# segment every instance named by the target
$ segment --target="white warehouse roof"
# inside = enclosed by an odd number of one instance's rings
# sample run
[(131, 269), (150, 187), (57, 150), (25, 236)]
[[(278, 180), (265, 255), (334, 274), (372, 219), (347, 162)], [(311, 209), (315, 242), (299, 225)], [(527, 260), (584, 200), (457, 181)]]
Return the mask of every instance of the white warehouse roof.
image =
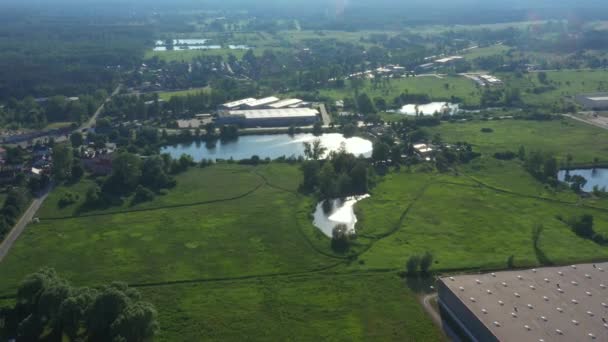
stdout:
[(286, 108), (282, 109), (271, 109), (249, 110), (240, 110), (230, 111), (228, 115), (243, 116), (247, 119), (258, 119), (283, 118), (287, 118), (310, 117), (318, 115), (318, 110), (308, 108)]
[(286, 100), (282, 100), (269, 105), (269, 107), (276, 109), (283, 108), (299, 104), (303, 102), (302, 100), (298, 99), (284, 99)]
[(233, 108), (241, 106), (247, 104), (257, 101), (255, 98), (245, 98), (247, 99), (242, 99), (240, 100), (227, 103), (226, 103), (221, 106), (228, 108)]
[(266, 105), (279, 101), (279, 98), (273, 97), (267, 97), (265, 98), (264, 98), (247, 103), (245, 104), (249, 107), (251, 107), (253, 108)]

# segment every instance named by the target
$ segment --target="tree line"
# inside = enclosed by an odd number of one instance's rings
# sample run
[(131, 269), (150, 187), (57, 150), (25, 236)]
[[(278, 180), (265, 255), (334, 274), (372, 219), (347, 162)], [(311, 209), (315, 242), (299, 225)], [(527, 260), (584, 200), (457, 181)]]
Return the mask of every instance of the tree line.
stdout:
[(157, 320), (157, 313), (153, 305), (142, 300), (140, 292), (122, 283), (117, 282), (95, 288), (75, 287), (61, 277), (52, 269), (43, 269), (35, 273), (28, 275), (17, 288), (15, 306), (0, 308), (0, 338), (4, 340), (15, 338), (19, 341), (61, 341), (66, 337), (72, 341), (131, 341), (138, 342), (151, 341), (159, 331), (159, 324)]

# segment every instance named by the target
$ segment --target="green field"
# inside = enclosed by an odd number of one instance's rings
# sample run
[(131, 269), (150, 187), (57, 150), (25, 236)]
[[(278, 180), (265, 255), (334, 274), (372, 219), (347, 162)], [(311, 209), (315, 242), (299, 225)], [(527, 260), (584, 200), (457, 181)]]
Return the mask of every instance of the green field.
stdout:
[[(598, 233), (608, 233), (608, 204), (605, 200), (581, 199), (569, 190), (557, 191), (543, 186), (522, 169), (521, 161), (497, 161), (492, 156), (496, 151), (517, 150), (519, 146), (553, 153), (561, 160), (571, 152), (576, 163), (587, 163), (595, 157), (608, 162), (608, 132), (569, 120), (548, 122), (505, 120), (446, 124), (430, 129), (430, 134), (439, 133), (446, 142), (469, 141), (483, 156), (451, 173), (440, 174), (422, 167), (404, 168), (380, 177), (369, 198), (360, 202), (356, 209), (359, 221), (350, 259), (331, 250), (329, 240), (312, 225), (311, 213), (316, 201), (296, 192), (302, 176), (297, 165), (275, 163), (256, 167), (222, 164), (202, 169), (196, 167), (177, 177), (177, 187), (148, 203), (131, 206), (126, 198), (123, 204), (91, 211), (79, 209), (81, 202), (61, 209), (57, 203), (66, 190), (84, 196), (92, 181), (60, 187), (51, 194), (38, 215), (42, 221), (28, 228), (0, 266), (0, 296), (11, 295), (22, 277), (44, 266), (55, 267), (60, 274), (76, 284), (92, 286), (118, 279), (140, 289), (145, 299), (157, 305), (162, 331), (158, 340), (243, 340), (308, 340), (315, 339), (343, 341), (384, 340), (442, 340), (442, 336), (419, 306), (417, 294), (398, 275), (410, 256), (430, 251), (436, 258), (431, 270), (445, 272), (506, 268), (509, 256), (521, 267), (608, 259), (608, 248), (577, 236), (557, 218), (592, 213)], [(540, 223), (544, 226), (539, 251), (532, 248), (532, 228)], [(492, 128), (494, 133), (481, 133), (483, 127)]]
[(209, 87), (203, 87), (201, 88), (196, 88), (185, 90), (178, 91), (162, 92), (159, 93), (159, 99), (161, 99), (165, 101), (169, 101), (172, 97), (179, 96), (183, 96), (194, 95), (198, 94), (202, 92), (207, 92), (209, 89)]
[[(587, 92), (601, 92), (608, 91), (608, 71), (602, 70), (563, 70), (559, 71), (546, 71), (549, 84), (543, 85), (538, 78), (538, 73), (534, 72), (526, 74), (521, 77), (511, 74), (498, 74), (498, 77), (502, 79), (509, 87), (519, 88), (525, 103), (533, 105), (549, 107), (568, 97)], [(537, 94), (532, 90), (543, 87), (550, 87), (547, 89)]]
[(487, 57), (497, 55), (504, 55), (511, 48), (502, 44), (497, 44), (491, 46), (476, 48), (477, 49), (468, 50), (465, 54), (461, 55), (468, 60), (473, 60), (477, 58), (483, 57)]
[[(480, 90), (476, 88), (474, 82), (463, 77), (455, 76), (446, 76), (442, 78), (429, 76), (427, 77), (414, 77), (395, 79), (390, 79), (389, 83), (385, 86), (374, 87), (369, 80), (365, 80), (365, 86), (358, 91), (367, 93), (372, 99), (376, 97), (382, 97), (390, 101), (403, 93), (418, 94), (426, 94), (430, 96), (432, 100), (450, 100), (453, 95), (463, 99), (466, 105), (479, 105), (481, 95)], [(354, 90), (348, 87), (341, 89), (322, 89), (318, 91), (321, 95), (330, 97), (337, 100), (347, 97), (354, 97)]]
[[(479, 121), (464, 123), (449, 123), (443, 124), (431, 130), (432, 134), (439, 133), (445, 142), (452, 142), (465, 141), (474, 145), (480, 152), (492, 155), (496, 152), (512, 151), (517, 152), (520, 146), (524, 146), (529, 151), (540, 151), (554, 154), (560, 160), (565, 160), (567, 155), (571, 154), (575, 163), (591, 164), (594, 158), (599, 158), (600, 161), (608, 162), (608, 131), (569, 119), (542, 122), (522, 120), (507, 120)], [(494, 133), (482, 133), (481, 128), (491, 128)]]

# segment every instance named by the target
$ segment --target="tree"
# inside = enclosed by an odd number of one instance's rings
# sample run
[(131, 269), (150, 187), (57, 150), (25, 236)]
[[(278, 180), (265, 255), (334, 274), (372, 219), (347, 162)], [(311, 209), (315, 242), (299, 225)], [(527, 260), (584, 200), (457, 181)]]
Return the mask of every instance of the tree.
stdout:
[(578, 218), (574, 218), (570, 220), (570, 225), (573, 231), (578, 235), (585, 238), (592, 238), (595, 234), (594, 227), (594, 220), (593, 216), (588, 214), (584, 214)]
[(544, 229), (544, 226), (539, 224), (540, 225), (535, 225), (532, 230), (532, 234), (533, 246), (535, 250), (539, 250), (540, 248), (540, 238), (542, 233)]
[(304, 178), (302, 186), (303, 190), (312, 191), (318, 186), (319, 182), (320, 165), (318, 161), (312, 160), (308, 160), (310, 161), (305, 161), (302, 165), (303, 176)]
[(358, 161), (352, 169), (350, 173), (352, 184), (352, 189), (355, 194), (366, 194), (369, 190), (369, 174), (367, 166), (365, 162)]
[(543, 84), (547, 84), (548, 82), (548, 77), (546, 72), (539, 72), (537, 75), (539, 82)]
[(306, 159), (313, 160), (317, 160), (321, 159), (327, 150), (327, 148), (322, 145), (322, 143), (320, 139), (315, 139), (312, 143), (308, 142), (304, 142), (304, 152)]
[(358, 109), (362, 114), (367, 115), (376, 113), (376, 110), (372, 101), (367, 94), (363, 93), (357, 97), (357, 103)]
[(72, 148), (65, 144), (57, 144), (53, 150), (52, 156), (53, 160), (52, 173), (55, 179), (59, 180), (59, 181), (67, 179), (71, 171), (73, 159), (73, 153)]
[(331, 199), (335, 198), (337, 194), (336, 177), (336, 173), (332, 163), (326, 162), (321, 169), (319, 179), (320, 191), (323, 199)]
[(423, 274), (429, 273), (428, 272), (432, 264), (434, 258), (433, 255), (429, 252), (428, 251), (421, 257), (420, 262), (420, 269)]
[(70, 141), (72, 145), (72, 147), (76, 148), (81, 146), (84, 142), (84, 140), (83, 135), (79, 132), (75, 132), (70, 135)]
[(574, 191), (580, 194), (587, 183), (587, 179), (580, 175), (572, 175), (574, 176), (570, 176), (570, 180), (571, 188)]
[(411, 276), (417, 273), (420, 265), (420, 257), (416, 255), (414, 255), (409, 258), (408, 259), (406, 263), (406, 268), (407, 274)]
[(520, 146), (518, 153), (518, 158), (522, 161), (524, 161), (526, 158), (526, 153), (525, 148), (524, 146)]
[(331, 244), (333, 249), (339, 252), (344, 252), (349, 249), (350, 238), (348, 228), (345, 224), (339, 224), (334, 227), (332, 231), (332, 240)]
[(386, 143), (382, 142), (376, 142), (373, 144), (372, 159), (377, 162), (384, 161), (388, 160), (390, 156), (390, 148)]
[(72, 180), (77, 181), (81, 179), (85, 172), (85, 171), (80, 162), (78, 161), (74, 161), (71, 170), (71, 174)]
[(132, 191), (137, 186), (142, 172), (141, 169), (141, 161), (139, 157), (133, 154), (125, 152), (121, 152), (113, 159), (112, 168), (112, 174), (104, 186), (108, 186), (110, 191), (116, 192), (118, 193)]
[(159, 330), (159, 326), (156, 319), (157, 313), (152, 304), (144, 302), (136, 302), (136, 303), (129, 305), (122, 311), (111, 325), (110, 328), (114, 337), (114, 340), (133, 341), (150, 341)]
[(544, 176), (546, 180), (555, 181), (557, 177), (558, 169), (558, 164), (556, 159), (552, 157), (548, 157), (545, 161), (543, 169), (544, 173)]

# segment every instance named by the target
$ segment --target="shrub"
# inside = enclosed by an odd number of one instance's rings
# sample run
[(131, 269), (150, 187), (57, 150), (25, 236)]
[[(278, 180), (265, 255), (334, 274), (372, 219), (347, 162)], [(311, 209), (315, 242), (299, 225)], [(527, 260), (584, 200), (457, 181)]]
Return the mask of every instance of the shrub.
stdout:
[(514, 152), (510, 151), (507, 151), (503, 152), (498, 152), (494, 154), (494, 158), (501, 160), (511, 160), (515, 159), (517, 155)]
[(77, 202), (79, 198), (79, 195), (71, 192), (67, 192), (63, 194), (58, 203), (59, 207), (62, 208), (66, 207)]
[(136, 189), (134, 199), (133, 198), (134, 203), (140, 203), (149, 201), (153, 200), (155, 196), (154, 192), (147, 188), (143, 186), (139, 185)]
[(483, 133), (492, 133), (495, 131), (491, 128), (482, 128), (481, 131)]

